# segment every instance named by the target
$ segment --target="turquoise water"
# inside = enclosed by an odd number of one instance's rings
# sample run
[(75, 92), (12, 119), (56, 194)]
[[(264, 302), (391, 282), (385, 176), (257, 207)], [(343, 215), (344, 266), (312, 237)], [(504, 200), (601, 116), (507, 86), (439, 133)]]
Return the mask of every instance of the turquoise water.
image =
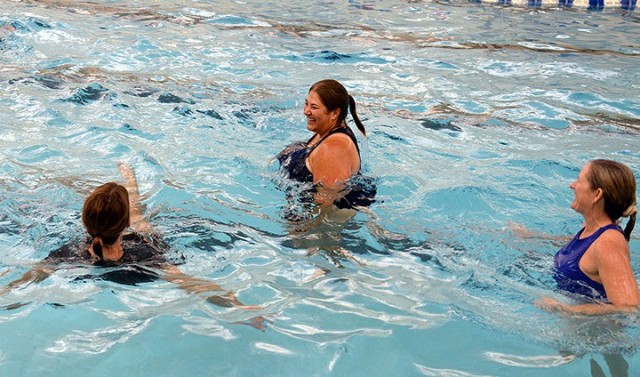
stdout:
[[(637, 12), (511, 7), (472, 3), (387, 1), (285, 2), (200, 1), (0, 2), (0, 284), (8, 284), (57, 247), (83, 234), (79, 214), (84, 197), (99, 183), (118, 179), (117, 160), (135, 167), (148, 217), (172, 248), (172, 258), (185, 261), (180, 268), (194, 276), (212, 280), (260, 310), (219, 308), (164, 281), (133, 286), (76, 278), (96, 271), (71, 265), (42, 282), (0, 296), (0, 376), (85, 375), (240, 376), (560, 376), (617, 375), (626, 363), (629, 377), (640, 373), (638, 317), (566, 318), (538, 310), (532, 302), (543, 295), (556, 295), (548, 273), (557, 245), (543, 240), (519, 238), (510, 231), (515, 223), (555, 236), (575, 234), (582, 220), (568, 208), (573, 196), (568, 186), (584, 163), (596, 157), (624, 161), (640, 176), (640, 113)], [(287, 143), (308, 138), (301, 107), (310, 84), (329, 76), (342, 81), (356, 99), (369, 136), (362, 140), (367, 174), (378, 179), (378, 202), (345, 224), (323, 224), (298, 233), (282, 217), (288, 203), (273, 158)], [(631, 241), (633, 267), (638, 277), (640, 244), (637, 230)], [(257, 315), (266, 319), (262, 330), (249, 325)]]

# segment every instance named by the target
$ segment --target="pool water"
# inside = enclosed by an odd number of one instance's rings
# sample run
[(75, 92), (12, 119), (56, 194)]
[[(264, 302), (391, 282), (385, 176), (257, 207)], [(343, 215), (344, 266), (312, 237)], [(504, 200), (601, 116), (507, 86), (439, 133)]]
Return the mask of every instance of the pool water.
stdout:
[[(640, 178), (640, 90), (638, 13), (609, 7), (603, 10), (514, 7), (466, 2), (398, 1), (184, 1), (140, 1), (56, 2), (2, 1), (0, 12), (0, 284), (7, 285), (61, 245), (84, 236), (79, 215), (84, 198), (98, 184), (119, 178), (116, 162), (124, 161), (136, 169), (147, 216), (171, 247), (170, 257), (188, 274), (215, 282), (258, 310), (218, 307), (163, 280), (131, 286), (81, 276), (100, 274), (87, 266), (65, 266), (47, 279), (0, 296), (0, 375), (5, 376), (156, 376), (632, 376), (640, 374), (638, 316), (563, 317), (538, 310), (532, 303), (541, 296), (557, 296), (549, 272), (558, 244), (539, 238), (521, 238), (512, 230), (518, 225), (553, 236), (574, 235), (582, 218), (568, 208), (573, 195), (568, 186), (586, 162), (597, 157), (624, 161)], [(309, 138), (301, 108), (310, 84), (326, 77), (340, 80), (355, 98), (369, 136), (360, 139), (365, 173), (377, 179), (378, 201), (349, 221), (293, 226), (284, 217), (288, 205), (284, 181), (272, 159), (288, 143)], [(632, 264), (638, 278), (640, 269), (638, 230), (631, 239)]]

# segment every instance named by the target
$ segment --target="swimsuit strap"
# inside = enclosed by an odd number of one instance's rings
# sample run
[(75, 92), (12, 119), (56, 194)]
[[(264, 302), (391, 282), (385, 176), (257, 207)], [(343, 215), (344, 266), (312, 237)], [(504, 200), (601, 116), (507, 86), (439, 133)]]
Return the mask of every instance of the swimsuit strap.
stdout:
[(342, 124), (342, 126), (334, 128), (326, 135), (317, 142), (309, 146), (309, 143), (314, 139), (315, 135), (310, 138), (306, 143), (308, 152), (309, 155), (316, 148), (325, 140), (330, 136), (336, 133), (341, 133), (345, 134), (350, 137), (355, 146), (360, 158), (360, 152), (357, 141), (354, 134), (348, 126)]
[[(622, 230), (618, 224), (614, 223), (610, 224), (608, 224), (598, 229), (593, 233), (587, 237), (581, 238), (579, 238), (580, 240), (588, 238), (593, 238), (594, 240), (596, 239), (603, 233), (607, 230), (611, 229), (615, 229), (621, 232), (622, 234)], [(584, 232), (584, 228), (580, 231), (579, 236)]]

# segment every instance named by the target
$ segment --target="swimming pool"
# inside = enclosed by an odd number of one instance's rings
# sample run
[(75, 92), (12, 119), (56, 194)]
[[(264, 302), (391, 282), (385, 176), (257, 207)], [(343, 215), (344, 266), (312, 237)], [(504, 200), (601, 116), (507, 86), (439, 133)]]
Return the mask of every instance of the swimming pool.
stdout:
[[(548, 272), (556, 246), (547, 242), (515, 237), (509, 230), (514, 222), (551, 235), (571, 235), (580, 227), (580, 218), (568, 208), (573, 195), (567, 187), (587, 160), (603, 157), (624, 161), (640, 178), (640, 109), (637, 30), (638, 14), (617, 9), (536, 9), (456, 2), (385, 1), (299, 2), (196, 1), (2, 2), (0, 13), (0, 183), (3, 197), (0, 214), (0, 283), (7, 284), (60, 245), (82, 234), (79, 212), (84, 198), (98, 183), (119, 178), (115, 162), (123, 160), (135, 167), (150, 219), (172, 247), (175, 258), (184, 258), (183, 270), (234, 291), (244, 303), (264, 306), (255, 311), (216, 307), (163, 281), (131, 286), (78, 277), (93, 273), (83, 266), (63, 269), (44, 281), (0, 297), (0, 372), (1, 376), (85, 375), (238, 376), (584, 376), (625, 366), (631, 376), (640, 373), (640, 358), (636, 353), (640, 331), (636, 317), (564, 318), (537, 310), (531, 302), (543, 295), (555, 295)], [(378, 178), (378, 202), (346, 224), (324, 224), (305, 233), (294, 233), (282, 217), (286, 201), (273, 157), (289, 142), (308, 138), (301, 109), (309, 85), (328, 76), (342, 81), (355, 98), (369, 135), (364, 143), (367, 174)], [(631, 240), (634, 270), (640, 271), (638, 230)], [(250, 325), (259, 314), (267, 319), (262, 330)]]

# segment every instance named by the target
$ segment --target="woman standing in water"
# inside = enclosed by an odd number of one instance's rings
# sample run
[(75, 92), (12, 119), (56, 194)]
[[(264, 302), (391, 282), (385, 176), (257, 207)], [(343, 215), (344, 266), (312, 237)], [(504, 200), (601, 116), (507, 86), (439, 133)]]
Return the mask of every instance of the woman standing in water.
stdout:
[(285, 218), (297, 225), (292, 233), (296, 234), (294, 243), (299, 247), (308, 249), (310, 255), (324, 250), (334, 264), (341, 266), (339, 260), (346, 259), (355, 260), (351, 253), (340, 245), (342, 224), (354, 216), (357, 209), (372, 204), (376, 194), (376, 186), (372, 179), (361, 174), (361, 162), (360, 149), (355, 135), (347, 123), (347, 115), (350, 113), (358, 129), (366, 137), (366, 131), (356, 111), (356, 102), (340, 82), (330, 79), (315, 82), (310, 88), (305, 100), (303, 112), (306, 118), (306, 128), (314, 134), (307, 142), (300, 141), (289, 145), (277, 155), (282, 171), (295, 184), (287, 187), (288, 205), (284, 212)]
[(355, 135), (345, 121), (349, 110), (356, 125), (364, 136), (366, 131), (357, 114), (355, 101), (339, 81), (327, 79), (317, 82), (312, 85), (305, 100), (304, 113), (307, 119), (306, 128), (315, 134), (306, 142), (296, 142), (286, 147), (277, 157), (288, 178), (304, 183), (313, 183), (313, 201), (321, 207), (335, 206), (339, 208), (352, 208), (356, 206), (365, 206), (372, 203), (376, 191), (374, 185), (348, 184), (351, 179), (361, 175), (361, 164), (360, 151)]
[[(574, 199), (570, 207), (584, 217), (583, 227), (568, 244), (558, 251), (554, 259), (555, 271), (554, 276), (559, 288), (584, 298), (586, 302), (578, 305), (568, 305), (548, 297), (541, 298), (536, 304), (545, 310), (569, 313), (594, 314), (637, 310), (640, 305), (640, 294), (630, 261), (629, 240), (635, 224), (637, 214), (636, 199), (636, 181), (631, 169), (625, 165), (614, 161), (601, 159), (592, 161), (582, 168), (577, 179), (569, 186), (574, 192)], [(621, 217), (630, 217), (623, 232), (618, 222)]]

